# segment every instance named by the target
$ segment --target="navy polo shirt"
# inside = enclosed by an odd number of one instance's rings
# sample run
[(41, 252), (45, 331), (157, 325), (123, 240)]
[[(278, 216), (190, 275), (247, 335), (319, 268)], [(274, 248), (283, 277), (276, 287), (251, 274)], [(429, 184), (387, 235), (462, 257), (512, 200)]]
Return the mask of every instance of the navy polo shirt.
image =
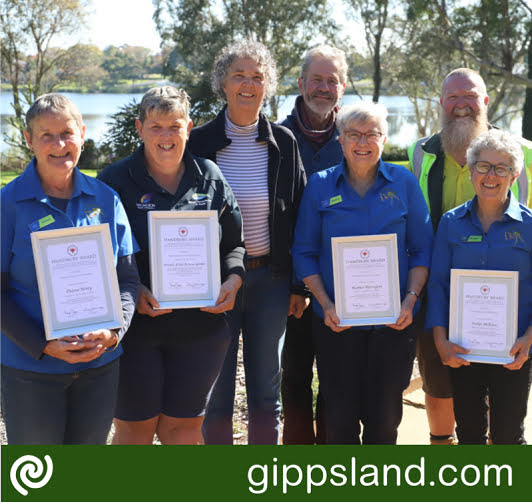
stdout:
[(428, 285), (428, 305), (426, 326), (430, 328), (437, 326), (449, 327), (450, 268), (484, 270), (519, 271), (518, 336), (522, 336), (532, 323), (532, 211), (518, 202), (514, 195), (510, 192), (510, 202), (501, 221), (494, 221), (485, 234), (475, 210), (477, 197), (448, 212), (442, 217), (437, 232), (432, 261), (432, 267)]
[[(22, 174), (1, 190), (1, 271), (9, 276), (8, 294), (26, 314), (42, 325), (42, 314), (30, 236), (31, 232), (108, 223), (110, 231), (115, 263), (119, 257), (131, 255), (137, 251), (138, 247), (132, 235), (126, 214), (118, 196), (113, 190), (99, 181), (83, 174), (75, 167), (73, 174), (74, 186), (72, 196), (64, 212), (56, 208), (44, 192), (33, 159)], [(2, 333), (1, 342), (1, 356), (2, 364), (19, 369), (44, 373), (70, 373), (106, 364), (121, 354), (121, 348), (105, 354), (90, 362), (73, 364), (45, 355), (37, 361)]]
[[(331, 238), (336, 237), (387, 234), (397, 234), (399, 274), (401, 297), (405, 295), (409, 269), (418, 266), (429, 267), (433, 237), (433, 232), (427, 207), (415, 176), (403, 167), (379, 161), (376, 180), (363, 198), (358, 195), (349, 184), (345, 171), (345, 159), (338, 165), (314, 174), (308, 182), (300, 205), (293, 249), (293, 258), (296, 275), (299, 280), (320, 273), (326, 292), (334, 303), (334, 285)], [(315, 312), (323, 318), (323, 309), (314, 297), (313, 304)]]
[(105, 168), (98, 178), (118, 192), (126, 211), (134, 234), (141, 249), (136, 258), (142, 284), (150, 288), (150, 276), (148, 222), (147, 216), (149, 211), (184, 210), (217, 210), (219, 217), (220, 239), (220, 252), (222, 280), (229, 274), (234, 273), (244, 276), (243, 258), (245, 253), (243, 240), (241, 215), (233, 193), (218, 167), (211, 161), (194, 156), (186, 150), (184, 155), (185, 169), (182, 179), (176, 193), (172, 194), (163, 188), (149, 175), (144, 158), (144, 145), (141, 145), (132, 155)]
[(315, 173), (322, 170), (339, 164), (343, 158), (343, 151), (339, 139), (339, 134), (336, 128), (332, 136), (318, 151), (314, 151), (311, 145), (297, 124), (295, 111), (280, 123), (292, 131), (297, 141), (300, 154), (304, 167), (307, 178), (308, 179)]

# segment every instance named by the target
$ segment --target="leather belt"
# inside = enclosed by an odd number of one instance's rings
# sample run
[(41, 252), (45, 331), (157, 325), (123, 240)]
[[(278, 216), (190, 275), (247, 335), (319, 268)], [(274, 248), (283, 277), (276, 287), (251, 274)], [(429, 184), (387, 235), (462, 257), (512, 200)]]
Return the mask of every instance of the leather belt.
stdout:
[(270, 262), (270, 256), (268, 255), (263, 255), (265, 256), (252, 257), (248, 257), (246, 260), (246, 268), (247, 270), (251, 270), (259, 268), (268, 265)]

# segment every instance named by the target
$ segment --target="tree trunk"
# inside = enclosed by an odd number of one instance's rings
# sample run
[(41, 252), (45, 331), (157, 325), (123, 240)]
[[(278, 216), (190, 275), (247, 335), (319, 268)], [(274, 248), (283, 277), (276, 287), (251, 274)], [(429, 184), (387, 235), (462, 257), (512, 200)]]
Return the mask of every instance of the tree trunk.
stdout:
[[(525, 93), (525, 99), (523, 107), (522, 132), (522, 137), (532, 141), (532, 87), (527, 86)], [(528, 51), (528, 79), (532, 81), (532, 35), (529, 36)]]

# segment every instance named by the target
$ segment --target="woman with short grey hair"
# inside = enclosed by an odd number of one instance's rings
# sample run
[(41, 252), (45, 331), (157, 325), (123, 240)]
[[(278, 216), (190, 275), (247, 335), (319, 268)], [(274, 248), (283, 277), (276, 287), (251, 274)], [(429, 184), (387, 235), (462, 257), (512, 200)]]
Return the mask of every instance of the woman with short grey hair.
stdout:
[[(171, 86), (162, 86), (148, 90), (141, 100), (136, 128), (143, 143), (132, 155), (108, 167), (100, 174), (100, 178), (118, 192), (124, 205), (140, 248), (137, 258), (142, 285), (135, 315), (124, 348), (124, 355), (120, 368), (120, 382), (115, 417), (115, 433), (112, 444), (152, 444), (155, 436), (164, 444), (203, 444), (201, 429), (208, 400), (223, 363), (230, 338), (225, 313), (232, 309), (244, 272), (244, 252), (241, 215), (233, 194), (217, 166), (211, 161), (194, 156), (185, 148), (193, 122), (189, 119), (189, 97), (185, 91)], [(220, 245), (220, 267), (222, 283), (215, 307), (180, 309), (161, 309), (151, 290), (149, 237), (147, 215), (150, 210), (177, 211), (215, 210), (218, 214)]]
[(215, 58), (212, 80), (213, 89), (226, 104), (215, 119), (208, 123), (192, 130), (189, 147), (196, 154), (211, 159), (217, 163), (233, 190), (242, 210), (246, 251), (246, 277), (234, 309), (229, 316), (233, 337), (224, 366), (213, 392), (203, 429), (207, 444), (233, 444), (232, 420), (239, 335), (242, 330), (244, 362), (249, 416), (248, 440), (250, 444), (277, 444), (279, 439), (280, 415), (280, 360), (287, 315), (293, 314), (299, 317), (305, 306), (304, 287), (290, 287), (291, 269), (291, 256), (290, 249), (297, 210), (305, 182), (305, 176), (294, 136), (285, 128), (269, 121), (261, 111), (263, 104), (274, 94), (277, 83), (277, 72), (275, 62), (269, 50), (261, 43), (247, 39), (225, 46)]
[(503, 153), (508, 156), (508, 161), (507, 165), (512, 168), (512, 175), (519, 175), (524, 167), (524, 155), (522, 146), (519, 143), (511, 134), (505, 131), (497, 129), (491, 129), (488, 134), (483, 134), (473, 141), (467, 151), (466, 156), (468, 165), (473, 166), (480, 159), (482, 151), (491, 151)]
[[(525, 444), (524, 428), (531, 377), (530, 357), (532, 342), (532, 265), (531, 261), (532, 239), (532, 211), (517, 201), (511, 189), (524, 166), (522, 147), (509, 133), (491, 128), (472, 142), (467, 152), (467, 160), (476, 197), (446, 213), (439, 224), (435, 242), (428, 293), (427, 328), (433, 328), (435, 344), (443, 364), (450, 366), (450, 370), (457, 436), (460, 444), (486, 444), (489, 424), (490, 437), (493, 444)], [(470, 352), (471, 345), (459, 345), (448, 340), (450, 289), (450, 269), (518, 271), (518, 311), (516, 339), (506, 356), (514, 359), (506, 364), (471, 362), (462, 356)]]
[[(381, 156), (387, 137), (387, 109), (382, 105), (366, 101), (342, 107), (336, 121), (344, 157), (340, 164), (312, 175), (305, 190), (299, 211), (293, 251), (296, 276), (306, 284), (313, 293), (312, 339), (314, 343), (320, 387), (323, 396), (327, 444), (396, 444), (397, 430), (402, 418), (402, 395), (410, 381), (415, 352), (415, 336), (410, 327), (414, 314), (420, 307), (419, 297), (427, 279), (433, 235), (428, 210), (416, 178), (403, 167), (382, 162)], [(375, 234), (396, 234), (401, 305), (398, 317), (390, 325), (344, 326), (337, 314), (334, 282), (331, 237), (365, 236)]]
[[(1, 190), (1, 282), (2, 312), (1, 321), (2, 339), (1, 404), (9, 444), (105, 444), (112, 421), (116, 401), (122, 340), (132, 318), (140, 284), (135, 259), (137, 247), (124, 209), (116, 193), (98, 180), (84, 174), (76, 167), (83, 149), (85, 126), (78, 108), (67, 97), (54, 93), (41, 95), (28, 110), (24, 134), (29, 148), (35, 155), (24, 171)], [(50, 340), (46, 339), (35, 264), (30, 240), (32, 232), (99, 225), (108, 224), (119, 286), (124, 323), (121, 329), (94, 329), (78, 336), (67, 336)]]

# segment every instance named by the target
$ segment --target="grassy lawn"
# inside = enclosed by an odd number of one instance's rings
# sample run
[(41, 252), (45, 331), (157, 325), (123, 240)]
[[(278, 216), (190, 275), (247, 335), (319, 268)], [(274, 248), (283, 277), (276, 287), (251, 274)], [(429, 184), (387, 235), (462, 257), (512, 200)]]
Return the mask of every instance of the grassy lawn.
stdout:
[[(0, 171), (0, 187), (4, 186), (17, 177), (19, 173), (11, 171)], [(96, 178), (97, 172), (95, 169), (84, 169), (83, 173)], [(408, 165), (408, 161), (388, 161), (391, 163), (406, 166)]]
[[(0, 187), (4, 186), (17, 177), (20, 173), (18, 173), (11, 171), (1, 171), (0, 174)], [(97, 170), (93, 169), (84, 169), (82, 172), (87, 175), (94, 177), (96, 177), (97, 173)]]

